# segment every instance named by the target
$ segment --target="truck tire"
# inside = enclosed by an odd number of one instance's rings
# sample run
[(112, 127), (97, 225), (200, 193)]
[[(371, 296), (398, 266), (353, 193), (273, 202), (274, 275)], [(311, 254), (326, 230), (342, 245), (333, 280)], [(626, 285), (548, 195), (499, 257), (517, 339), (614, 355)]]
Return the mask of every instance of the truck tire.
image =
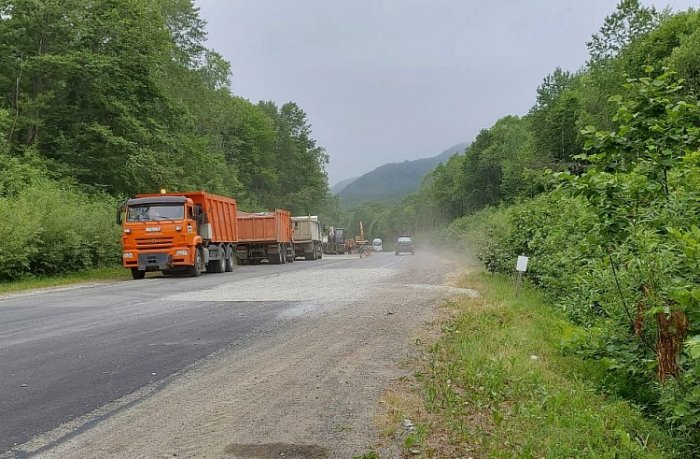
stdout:
[(225, 258), (221, 258), (219, 259), (210, 261), (207, 266), (207, 272), (212, 273), (223, 273), (225, 270)]
[(295, 260), (295, 252), (293, 247), (289, 247), (286, 252), (287, 256), (287, 262), (289, 263), (293, 263)]
[(277, 253), (271, 254), (273, 253), (268, 253), (268, 262), (271, 264), (279, 264), (283, 263), (283, 258), (284, 254), (282, 253), (280, 245), (278, 243), (277, 249)]
[[(226, 256), (224, 251), (224, 256), (220, 256), (218, 260), (211, 260), (208, 264), (207, 268), (207, 272), (216, 273), (221, 273), (225, 272), (226, 268)], [(220, 252), (224, 250), (220, 250)]]
[(226, 251), (226, 255), (225, 270), (227, 272), (231, 272), (234, 270), (235, 262), (235, 256), (231, 247), (229, 246)]
[(140, 280), (145, 278), (146, 271), (142, 270), (140, 270), (137, 268), (131, 268), (131, 272), (133, 280)]
[(203, 255), (199, 246), (195, 252), (195, 258), (194, 265), (189, 267), (189, 273), (191, 277), (200, 277), (202, 273)]

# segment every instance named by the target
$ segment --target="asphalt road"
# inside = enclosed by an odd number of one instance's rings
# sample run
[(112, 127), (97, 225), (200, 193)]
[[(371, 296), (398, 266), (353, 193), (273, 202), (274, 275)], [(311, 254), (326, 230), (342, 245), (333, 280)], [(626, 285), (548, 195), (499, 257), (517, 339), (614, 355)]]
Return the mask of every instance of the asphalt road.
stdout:
[[(243, 266), (231, 273), (205, 275), (200, 278), (149, 277), (143, 280), (84, 286), (9, 296), (0, 299), (0, 456), (21, 457), (13, 448), (40, 434), (103, 407), (102, 419), (108, 417), (158, 390), (171, 379), (195, 367), (202, 359), (224, 348), (243, 347), (287, 324), (294, 315), (286, 314), (284, 322), (277, 319), (299, 305), (294, 301), (180, 301), (172, 299), (173, 295), (183, 294), (192, 296), (224, 284), (231, 284), (314, 268), (329, 271), (357, 261), (354, 257), (327, 257), (319, 261), (270, 266)], [(383, 267), (397, 264), (405, 259), (384, 255), (364, 260), (365, 266)], [(110, 401), (131, 400), (116, 406), (110, 406)]]

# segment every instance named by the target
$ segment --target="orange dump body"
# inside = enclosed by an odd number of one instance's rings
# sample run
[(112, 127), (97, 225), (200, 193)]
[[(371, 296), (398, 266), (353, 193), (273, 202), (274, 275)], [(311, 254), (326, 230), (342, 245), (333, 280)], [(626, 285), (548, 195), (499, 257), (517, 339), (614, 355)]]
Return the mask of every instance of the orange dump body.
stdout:
[(244, 243), (280, 243), (289, 244), (292, 240), (292, 223), (289, 210), (277, 209), (273, 212), (254, 213), (238, 212), (238, 230), (239, 242)]
[(194, 206), (201, 205), (207, 216), (207, 223), (211, 224), (211, 235), (210, 240), (215, 243), (219, 243), (223, 242), (234, 243), (238, 241), (237, 210), (237, 204), (234, 199), (203, 192), (187, 192), (181, 194), (186, 197), (192, 199)]

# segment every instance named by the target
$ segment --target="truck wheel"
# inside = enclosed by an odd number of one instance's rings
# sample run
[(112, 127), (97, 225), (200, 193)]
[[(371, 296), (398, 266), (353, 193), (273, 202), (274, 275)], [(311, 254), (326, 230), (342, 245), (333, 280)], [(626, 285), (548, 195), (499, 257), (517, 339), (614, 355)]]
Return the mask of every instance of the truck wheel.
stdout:
[(225, 255), (216, 260), (211, 260), (208, 264), (207, 268), (207, 272), (216, 273), (223, 273), (226, 268), (226, 257)]
[(144, 270), (140, 270), (137, 268), (131, 268), (131, 272), (133, 280), (140, 280), (145, 278), (145, 276), (146, 272)]
[(232, 272), (234, 269), (235, 261), (233, 251), (229, 246), (226, 251), (226, 255), (225, 270), (227, 272)]
[(195, 252), (195, 258), (194, 265), (189, 267), (189, 273), (191, 277), (200, 277), (202, 273), (203, 256), (201, 250), (201, 248), (197, 248)]

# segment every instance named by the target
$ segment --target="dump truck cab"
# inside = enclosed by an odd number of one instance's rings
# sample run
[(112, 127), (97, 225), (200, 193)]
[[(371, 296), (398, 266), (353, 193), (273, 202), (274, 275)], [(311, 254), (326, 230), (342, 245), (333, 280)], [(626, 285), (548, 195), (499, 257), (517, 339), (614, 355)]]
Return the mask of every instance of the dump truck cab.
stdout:
[(195, 254), (193, 248), (201, 241), (193, 201), (185, 196), (154, 196), (152, 197), (140, 197), (127, 200), (123, 208), (124, 214), (122, 239), (123, 253), (123, 267), (132, 269), (135, 277), (141, 277), (148, 271), (167, 271), (194, 265)]

